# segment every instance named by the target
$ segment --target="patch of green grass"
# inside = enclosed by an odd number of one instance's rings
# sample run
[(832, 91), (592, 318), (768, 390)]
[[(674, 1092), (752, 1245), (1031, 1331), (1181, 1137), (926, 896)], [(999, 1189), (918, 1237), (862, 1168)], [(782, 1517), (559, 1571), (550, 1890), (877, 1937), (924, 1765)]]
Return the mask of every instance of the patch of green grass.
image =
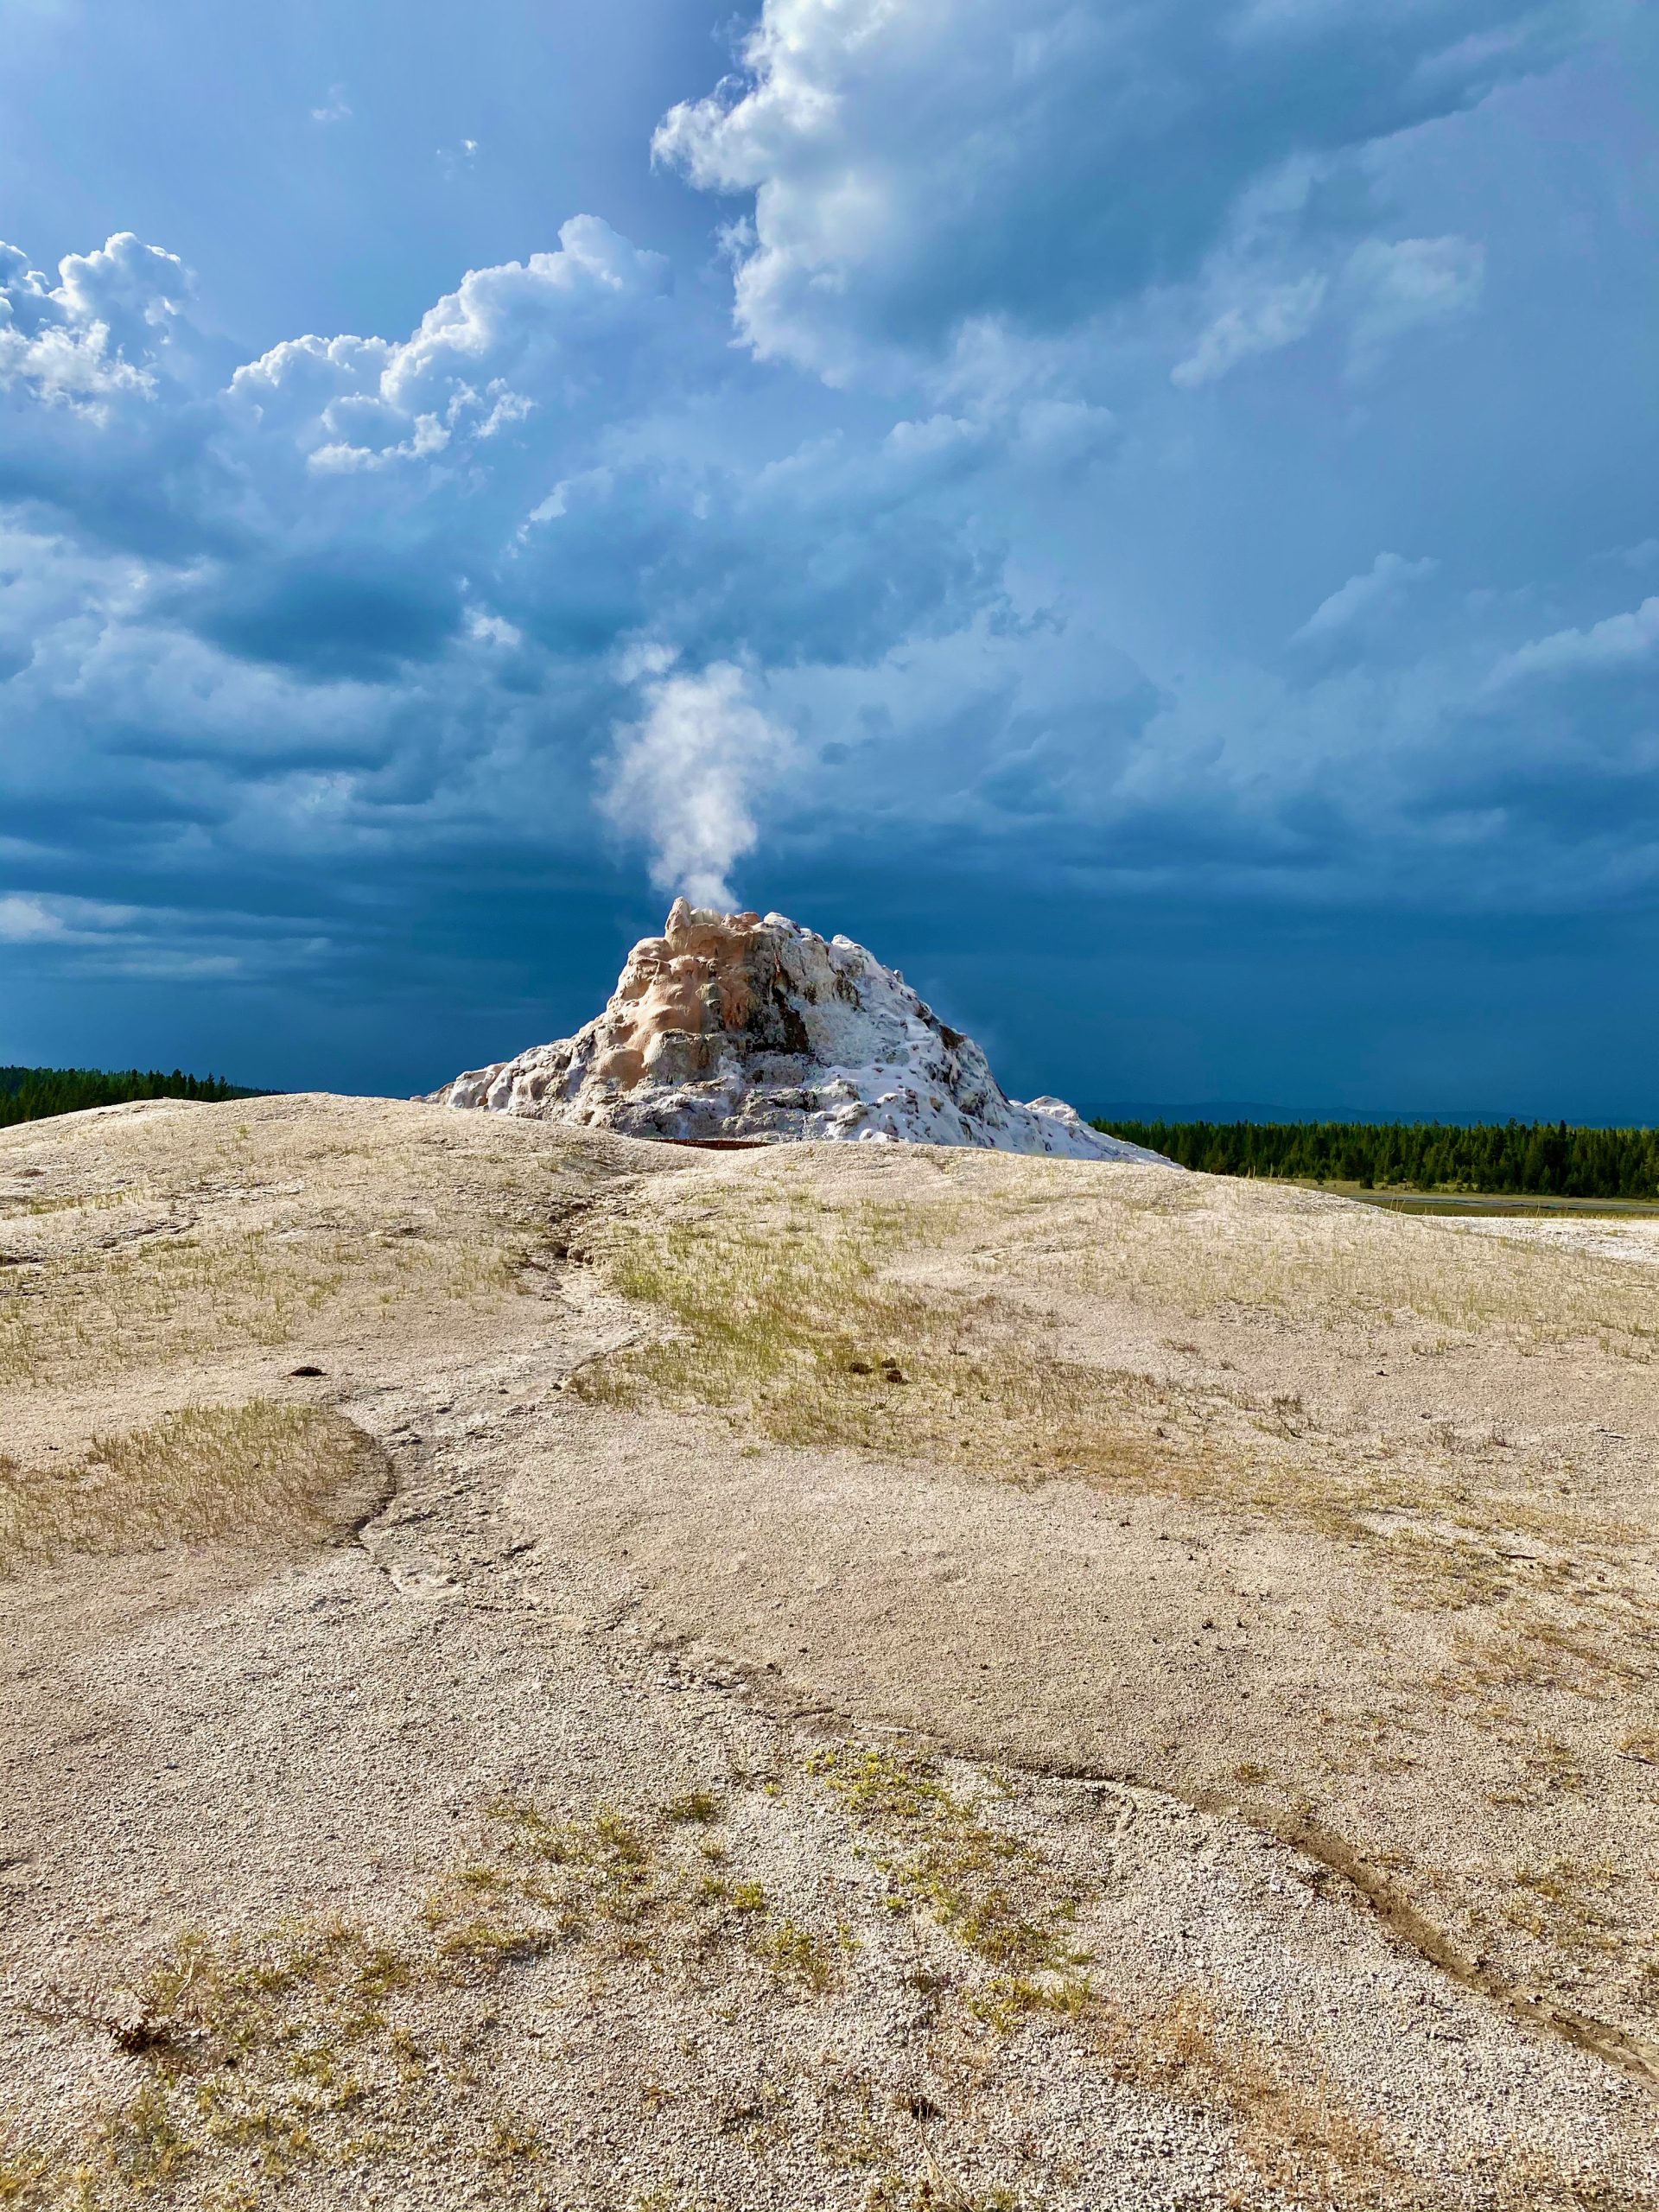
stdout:
[(657, 1845), (637, 1823), (613, 1807), (602, 1806), (586, 1821), (555, 1821), (531, 1803), (502, 1799), (490, 1808), (497, 1846), (502, 1853), (502, 1884), (530, 1904), (556, 1910), (559, 1925), (567, 1933), (579, 1931), (596, 1918), (620, 1928), (639, 1929), (664, 1916), (674, 1900), (676, 1885), (661, 1865)]
[(117, 2044), (143, 2066), (145, 2077), (134, 2094), (93, 2122), (77, 2155), (61, 2163), (37, 2160), (19, 2204), (73, 2212), (124, 2212), (182, 2186), (205, 2184), (230, 2164), (251, 2167), (257, 2183), (231, 2183), (250, 2205), (270, 2202), (264, 2191), (324, 2158), (338, 2163), (370, 2116), (386, 2137), (404, 2140), (427, 2118), (430, 2099), (397, 2061), (387, 2005), (429, 1986), (438, 1964), (415, 1944), (388, 1944), (355, 1924), (338, 1918), (288, 1924), (252, 1938), (219, 1941), (199, 1930), (182, 1935), (143, 1974), (110, 2031)]
[[(781, 1980), (819, 1994), (835, 1986), (848, 1942), (838, 1929), (835, 1943), (775, 1911), (765, 1886), (753, 1878), (725, 1872), (727, 1847), (706, 1832), (720, 1811), (709, 1792), (670, 1800), (655, 1824), (604, 1806), (586, 1821), (554, 1821), (531, 1802), (501, 1799), (489, 1808), (492, 1859), (465, 1864), (427, 1902), (425, 1914), (442, 1954), (483, 1971), (572, 1940), (603, 1940), (620, 1958), (641, 1961), (658, 1970), (702, 1961), (724, 1949), (741, 1948)], [(687, 1854), (688, 1833), (701, 1833), (695, 1858)]]
[[(752, 1945), (754, 1955), (785, 1978), (795, 1980), (816, 1994), (828, 1991), (838, 1980), (840, 1961), (837, 1948), (787, 1916), (763, 1929)], [(842, 1931), (842, 1945), (849, 1940)]]
[(482, 2156), (491, 2165), (511, 2166), (543, 2156), (548, 2145), (541, 2131), (516, 2113), (503, 2113), (492, 2120), (482, 2149)]
[(719, 1817), (719, 1800), (708, 1789), (696, 1789), (677, 1796), (668, 1802), (664, 1809), (667, 1819), (676, 1823), (705, 1825), (712, 1823)]
[(986, 1819), (980, 1805), (952, 1792), (932, 1761), (893, 1751), (849, 1745), (823, 1750), (808, 1757), (806, 1771), (841, 1800), (861, 1827), (879, 1832), (884, 1841), (874, 1860), (887, 1877), (894, 1907), (922, 1910), (985, 1964), (1018, 1977), (1038, 2001), (1071, 2010), (1086, 1987), (1076, 1977), (1088, 1958), (1077, 1949), (1074, 1926), (1081, 1893), (1059, 1878), (1035, 1847)]

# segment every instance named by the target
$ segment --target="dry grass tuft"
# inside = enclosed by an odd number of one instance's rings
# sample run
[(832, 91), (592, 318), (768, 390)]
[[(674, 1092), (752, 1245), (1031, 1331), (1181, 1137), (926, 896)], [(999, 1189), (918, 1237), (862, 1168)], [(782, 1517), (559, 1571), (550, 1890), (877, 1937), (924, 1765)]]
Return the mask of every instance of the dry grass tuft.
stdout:
[[(933, 1759), (853, 1744), (812, 1754), (806, 1770), (836, 1796), (861, 1828), (880, 1838), (874, 1860), (888, 1878), (893, 1908), (923, 1911), (991, 1973), (975, 1977), (959, 1994), (963, 2018), (1000, 2037), (1045, 2024), (1050, 2032), (1080, 2036), (1120, 2079), (1179, 2102), (1227, 2115), (1236, 2126), (1238, 2153), (1255, 2183), (1281, 2193), (1284, 2202), (1400, 2208), (1420, 2200), (1377, 2137), (1322, 2082), (1298, 2082), (1244, 2031), (1225, 2025), (1197, 1992), (1180, 1992), (1157, 2012), (1127, 2013), (1080, 1970), (1090, 1962), (1078, 1947), (1075, 1923), (1085, 1897), (1058, 1874), (1042, 1853), (989, 1817), (990, 1808), (953, 1791)], [(884, 2201), (900, 2204), (957, 2202), (947, 2196), (912, 2197), (900, 2192)]]
[[(1029, 1177), (1035, 1189), (985, 1194), (982, 1241), (1006, 1247), (1011, 1273), (1191, 1319), (1254, 1316), (1325, 1332), (1356, 1329), (1504, 1337), (1522, 1350), (1589, 1342), (1614, 1356), (1649, 1364), (1659, 1355), (1659, 1310), (1640, 1272), (1609, 1260), (1471, 1235), (1452, 1221), (1402, 1218), (1273, 1186), (1231, 1184), (1220, 1207), (1207, 1178), (1176, 1179), (1154, 1170), (1090, 1186), (1052, 1169)], [(1067, 1202), (1063, 1215), (1048, 1199), (1063, 1189)]]
[[(1577, 1565), (1618, 1557), (1637, 1532), (1552, 1505), (1522, 1473), (1480, 1486), (1471, 1482), (1461, 1440), (1428, 1435), (1409, 1464), (1370, 1440), (1320, 1433), (1294, 1392), (1259, 1397), (1221, 1380), (1188, 1382), (1068, 1359), (1046, 1351), (1027, 1308), (1007, 1296), (1008, 1281), (1077, 1264), (1118, 1294), (1174, 1300), (1186, 1273), (1217, 1266), (1202, 1237), (1180, 1262), (1153, 1256), (1205, 1218), (1188, 1195), (1141, 1194), (1096, 1208), (1110, 1258), (1073, 1250), (1075, 1185), (1060, 1228), (1027, 1196), (1011, 1216), (1018, 1253), (1002, 1251), (1014, 1198), (993, 1190), (971, 1214), (957, 1192), (904, 1206), (859, 1198), (836, 1203), (762, 1182), (717, 1191), (697, 1219), (644, 1211), (594, 1235), (594, 1253), (616, 1291), (667, 1316), (673, 1333), (594, 1363), (572, 1387), (593, 1402), (721, 1408), (738, 1424), (790, 1449), (842, 1448), (966, 1469), (1019, 1484), (1066, 1478), (1295, 1526), (1364, 1551), (1406, 1605), (1446, 1611), (1497, 1605), (1527, 1587), (1582, 1610), (1598, 1593), (1547, 1550), (1570, 1548)], [(915, 1278), (917, 1260), (968, 1234), (996, 1274), (982, 1292), (941, 1288)], [(1251, 1253), (1277, 1263), (1270, 1217), (1260, 1240), (1231, 1247), (1228, 1280), (1243, 1298)], [(1331, 1224), (1323, 1216), (1295, 1247), (1288, 1281), (1315, 1282), (1313, 1254)], [(1453, 1238), (1423, 1262), (1480, 1268), (1489, 1255)], [(1547, 1617), (1535, 1604), (1521, 1608), (1513, 1633), (1523, 1642)], [(1381, 1221), (1386, 1235), (1414, 1239), (1426, 1224)], [(1344, 1223), (1332, 1263), (1345, 1281)], [(1541, 1557), (1517, 1565), (1516, 1540)]]
[(523, 2202), (545, 2145), (539, 2128), (493, 2092), (486, 2049), (499, 2016), (450, 2001), (570, 1946), (657, 1973), (673, 1966), (694, 1975), (715, 1961), (721, 1987), (745, 1964), (764, 1989), (791, 2003), (835, 1988), (853, 1940), (841, 1929), (831, 1938), (771, 1911), (760, 1885), (712, 1872), (702, 1821), (626, 1815), (603, 1805), (585, 1820), (556, 1820), (530, 1803), (510, 1802), (492, 1809), (476, 1856), (456, 1864), (410, 1925), (385, 1935), (340, 1916), (296, 1921), (245, 1939), (188, 1931), (157, 1957), (130, 1989), (102, 2007), (66, 2006), (64, 2018), (106, 2035), (143, 2072), (134, 2093), (99, 2115), (68, 2148), (0, 2136), (0, 2204), (20, 2212), (132, 2212), (158, 2202), (275, 2207), (306, 2177), (357, 2201), (372, 2201), (374, 2187), (417, 2171), (441, 2177), (452, 2202)]
[(1291, 2204), (1338, 2203), (1345, 2211), (1421, 2203), (1416, 2183), (1389, 2155), (1376, 2131), (1359, 2120), (1323, 2082), (1298, 2082), (1249, 2032), (1223, 2021), (1202, 1993), (1185, 1989), (1156, 2012), (1133, 2017), (1103, 2005), (1090, 2016), (1090, 2031), (1117, 2077), (1181, 2102), (1226, 2112), (1234, 2122), (1237, 2154), (1254, 2178)]
[(0, 2207), (26, 2207), (44, 2202), (43, 2190), (50, 2177), (50, 2163), (46, 2157), (0, 2141)]
[(1609, 1696), (1640, 1682), (1648, 1674), (1637, 1642), (1652, 1643), (1652, 1623), (1622, 1623), (1618, 1631), (1598, 1633), (1592, 1622), (1581, 1621), (1565, 1626), (1533, 1605), (1514, 1607), (1491, 1630), (1455, 1631), (1449, 1663), (1433, 1679), (1433, 1686), (1446, 1694), (1566, 1692), (1585, 1698)]
[[(438, 1969), (411, 1945), (387, 1942), (345, 1919), (289, 1923), (252, 1938), (219, 1942), (198, 1930), (182, 1935), (144, 1974), (115, 2018), (96, 2021), (143, 2069), (136, 2093), (95, 2120), (67, 2158), (39, 2153), (16, 2205), (24, 2212), (118, 2212), (148, 2203), (218, 2183), (217, 2203), (265, 2206), (280, 2202), (284, 2189), (308, 2170), (333, 2168), (345, 2186), (373, 2171), (389, 2152), (425, 2142), (464, 2171), (487, 2169), (512, 2118), (467, 2069), (466, 2045), (422, 2031), (416, 1999)], [(472, 2094), (457, 2099), (453, 2089), (463, 2079)]]
[(566, 1944), (583, 1942), (656, 1971), (696, 1971), (714, 1961), (747, 1955), (766, 1970), (774, 1985), (821, 1994), (839, 1984), (842, 1961), (855, 1945), (842, 1927), (826, 1933), (774, 1914), (763, 1885), (729, 1870), (725, 1844), (706, 1832), (719, 1817), (719, 1806), (707, 1792), (671, 1799), (658, 1815), (643, 1819), (603, 1805), (584, 1821), (556, 1821), (531, 1803), (503, 1799), (490, 1808), (486, 1853), (461, 1868), (427, 1900), (422, 1917), (440, 1956), (457, 1967), (488, 1974), (515, 1960), (537, 1956)]
[(866, 2212), (1020, 2212), (1020, 2200), (1016, 2191), (1003, 2185), (980, 2190), (948, 2171), (935, 2160), (930, 2160), (920, 2172), (907, 2175), (891, 2171), (878, 2175), (863, 2200)]
[(92, 1249), (48, 1258), (35, 1267), (25, 1286), (0, 1299), (0, 1387), (37, 1387), (68, 1381), (82, 1382), (253, 1346), (278, 1347), (319, 1329), (334, 1330), (408, 1304), (498, 1300), (513, 1288), (523, 1255), (477, 1236), (435, 1242), (373, 1233), (285, 1233), (261, 1229), (156, 1237), (123, 1251)]
[(232, 1407), (186, 1407), (137, 1432), (97, 1440), (84, 1458), (61, 1465), (26, 1468), (0, 1455), (0, 1576), (73, 1554), (118, 1554), (233, 1536), (254, 1541), (317, 1536), (338, 1523), (338, 1502), (366, 1495), (378, 1478), (379, 1447), (349, 1421), (330, 1411), (257, 1399)]
[(1625, 1876), (1605, 1859), (1585, 1864), (1565, 1857), (1541, 1865), (1524, 1865), (1515, 1872), (1511, 1893), (1501, 1904), (1500, 1917), (1544, 1948), (1579, 1962), (1595, 1954), (1611, 1955), (1620, 1950), (1620, 1892), (1627, 1886)]

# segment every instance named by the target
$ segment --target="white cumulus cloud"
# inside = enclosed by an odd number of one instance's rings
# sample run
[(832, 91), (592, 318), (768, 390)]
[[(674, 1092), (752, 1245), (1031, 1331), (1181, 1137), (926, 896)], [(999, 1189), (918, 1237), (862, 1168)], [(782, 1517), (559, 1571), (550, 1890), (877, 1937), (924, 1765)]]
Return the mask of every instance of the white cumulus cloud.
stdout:
[[(1598, 0), (1542, 0), (1504, 40), (1490, 39), (1491, 0), (1448, 0), (1404, 8), (1395, 0), (1166, 0), (1137, 8), (1122, 0), (766, 0), (732, 74), (709, 96), (676, 105), (659, 125), (653, 151), (700, 188), (748, 202), (728, 228), (739, 328), (760, 356), (792, 360), (842, 384), (908, 359), (938, 359), (977, 317), (1049, 335), (1073, 329), (1150, 289), (1188, 283), (1225, 238), (1236, 209), (1286, 164), (1336, 160), (1465, 105), (1495, 83), (1552, 61), (1596, 23)], [(1379, 350), (1400, 329), (1466, 301), (1478, 280), (1465, 242), (1423, 238), (1389, 248), (1353, 276), (1367, 302), (1360, 349)], [(1215, 332), (1193, 368), (1193, 381), (1304, 329), (1316, 303), (1294, 280), (1289, 294)]]
[(312, 470), (347, 474), (434, 458), (461, 439), (475, 445), (526, 417), (545, 392), (592, 374), (582, 349), (632, 324), (666, 289), (668, 265), (663, 256), (637, 248), (599, 218), (582, 214), (562, 226), (559, 251), (467, 273), (455, 290), (436, 302), (407, 340), (310, 335), (285, 341), (235, 372), (228, 396), (232, 408), (268, 432), (282, 430), (303, 451)]
[(156, 390), (155, 367), (188, 287), (181, 263), (174, 256), (126, 232), (111, 236), (101, 250), (62, 258), (55, 286), (16, 249), (0, 242), (0, 391), (20, 390), (37, 400), (99, 417), (118, 396), (148, 397)]

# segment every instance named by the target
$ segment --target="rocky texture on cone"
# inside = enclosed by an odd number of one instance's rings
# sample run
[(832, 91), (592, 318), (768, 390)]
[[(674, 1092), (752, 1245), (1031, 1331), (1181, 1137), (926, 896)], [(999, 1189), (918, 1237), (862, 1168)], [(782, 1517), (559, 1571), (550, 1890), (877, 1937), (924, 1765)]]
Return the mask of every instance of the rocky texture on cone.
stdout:
[(976, 1147), (1081, 1159), (1160, 1160), (1160, 1156), (1091, 1129), (1067, 1103), (1046, 1096), (1024, 1104), (1007, 1098), (975, 1042), (941, 1021), (896, 972), (843, 936), (827, 940), (779, 914), (721, 914), (677, 900), (662, 936), (636, 944), (607, 1008), (571, 1038), (531, 1049), (516, 1058), (464, 1074), (432, 1096), (436, 1103), (517, 1114), (648, 1138), (712, 1142), (751, 1140), (877, 1140)]

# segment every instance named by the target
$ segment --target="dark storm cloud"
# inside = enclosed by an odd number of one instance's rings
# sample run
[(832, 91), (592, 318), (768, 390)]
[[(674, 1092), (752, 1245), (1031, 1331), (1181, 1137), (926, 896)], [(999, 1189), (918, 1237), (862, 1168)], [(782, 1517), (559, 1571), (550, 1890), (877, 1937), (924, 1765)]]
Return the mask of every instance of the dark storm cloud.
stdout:
[(396, 675), (407, 663), (434, 660), (461, 626), (463, 604), (457, 578), (442, 574), (436, 561), (381, 562), (378, 574), (324, 551), (260, 566), (253, 563), (215, 572), (208, 581), (160, 594), (154, 608), (156, 617), (186, 626), (228, 653), (314, 677), (372, 678)]
[[(664, 124), (661, 169), (721, 192), (736, 281), (578, 216), (531, 252), (515, 219), (471, 270), (442, 241), (387, 337), (266, 315), (264, 348), (228, 349), (177, 257), (124, 232), (43, 276), (17, 252), (0, 259), (0, 898), (13, 897), (6, 959), (54, 1006), (75, 975), (164, 980), (266, 995), (249, 1050), (283, 1020), (310, 1052), (427, 1079), (581, 1018), (658, 902), (646, 872), (737, 868), (733, 891), (876, 939), (1038, 948), (1083, 939), (1108, 910), (1142, 963), (1185, 902), (1223, 964), (1284, 960), (1309, 977), (1395, 931), (1406, 960), (1430, 915), (1535, 917), (1643, 911), (1658, 897), (1650, 538), (1652, 332), (1618, 86), (1649, 66), (1625, 8), (1475, 0), (1172, 0), (1172, 3), (766, 0), (739, 78)], [(1014, 1058), (1065, 1000), (1032, 990), (1004, 1017), (965, 987), (963, 1018), (990, 1023)], [(1134, 1020), (1176, 1051), (1155, 996), (1187, 972), (1178, 954)], [(374, 222), (402, 221), (395, 181), (365, 177)]]

